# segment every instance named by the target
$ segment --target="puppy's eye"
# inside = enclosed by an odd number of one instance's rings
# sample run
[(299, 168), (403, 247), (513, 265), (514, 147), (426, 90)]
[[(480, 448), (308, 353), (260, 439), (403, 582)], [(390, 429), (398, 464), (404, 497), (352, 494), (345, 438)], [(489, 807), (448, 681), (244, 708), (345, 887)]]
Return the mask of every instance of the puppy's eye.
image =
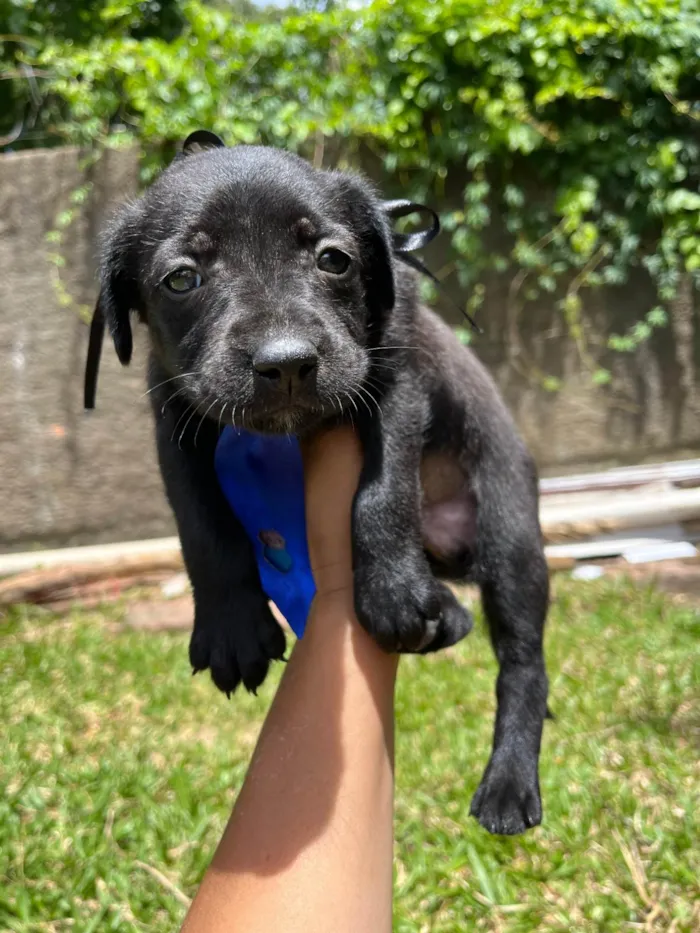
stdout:
[(352, 258), (339, 249), (333, 248), (327, 248), (320, 253), (317, 259), (317, 267), (322, 271), (337, 275), (343, 275), (348, 269)]
[(202, 277), (198, 272), (186, 268), (182, 268), (171, 273), (165, 278), (164, 283), (167, 289), (176, 294), (183, 294), (198, 288), (202, 285)]

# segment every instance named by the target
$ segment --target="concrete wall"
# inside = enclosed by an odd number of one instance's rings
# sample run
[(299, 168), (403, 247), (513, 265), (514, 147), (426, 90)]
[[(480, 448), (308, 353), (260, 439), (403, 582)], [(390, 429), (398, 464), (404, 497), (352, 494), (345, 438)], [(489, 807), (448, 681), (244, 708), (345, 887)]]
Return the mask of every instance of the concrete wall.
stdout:
[[(700, 359), (699, 297), (685, 280), (669, 310), (669, 324), (631, 354), (607, 351), (607, 336), (611, 333), (623, 334), (658, 302), (652, 284), (641, 270), (622, 288), (585, 293), (585, 359), (570, 336), (562, 315), (551, 298), (520, 307), (509, 300), (509, 280), (488, 283), (489, 298), (479, 312), (479, 321), (485, 332), (473, 345), (493, 374), (543, 473), (564, 473), (619, 464), (697, 456), (700, 445), (700, 387), (697, 376)], [(591, 377), (597, 366), (604, 366), (613, 374), (610, 384), (596, 388)], [(555, 375), (562, 387), (554, 393), (543, 388), (543, 375)], [(448, 319), (455, 321), (454, 313), (447, 312)]]
[[(155, 462), (147, 402), (143, 397), (144, 340), (141, 334), (133, 366), (123, 370), (107, 345), (103, 357), (97, 411), (86, 415), (82, 409), (82, 377), (88, 330), (76, 307), (60, 308), (47, 255), (52, 249), (44, 237), (54, 226), (57, 212), (69, 206), (71, 193), (83, 182), (77, 151), (65, 149), (0, 156), (0, 269), (4, 278), (0, 294), (0, 474), (1, 478), (0, 549), (13, 549), (86, 543), (172, 534), (173, 528)], [(96, 293), (94, 255), (95, 234), (111, 203), (136, 192), (137, 160), (134, 152), (111, 152), (92, 170), (93, 198), (66, 232), (64, 279), (77, 304), (92, 304)]]
[[(147, 402), (143, 397), (144, 334), (139, 334), (133, 366), (123, 371), (107, 344), (103, 358), (97, 411), (87, 415), (82, 411), (82, 376), (88, 331), (78, 307), (92, 304), (96, 294), (94, 263), (95, 235), (111, 205), (136, 192), (138, 158), (134, 152), (110, 152), (87, 173), (94, 187), (88, 203), (67, 231), (62, 250), (67, 262), (61, 274), (75, 304), (65, 309), (58, 303), (46, 234), (54, 227), (57, 213), (69, 205), (71, 193), (84, 181), (76, 149), (61, 149), (0, 156), (0, 364), (0, 475), (2, 479), (0, 550), (139, 538), (173, 533), (155, 462)], [(489, 282), (489, 299), (478, 315), (485, 331), (475, 348), (493, 372), (542, 468), (547, 472), (568, 471), (576, 467), (680, 456), (696, 451), (700, 443), (700, 393), (696, 377), (700, 348), (697, 324), (697, 298), (686, 285), (671, 310), (671, 325), (633, 355), (605, 358), (615, 376), (611, 387), (594, 388), (551, 300), (520, 311), (509, 298), (509, 279)], [(627, 288), (588, 296), (589, 343), (595, 354), (609, 331), (621, 332), (655, 303), (649, 282), (640, 274)], [(557, 394), (541, 388), (540, 371), (559, 376), (563, 387)], [(444, 244), (434, 249), (430, 263), (436, 269), (449, 259)], [(445, 314), (454, 321), (454, 313), (445, 305)]]

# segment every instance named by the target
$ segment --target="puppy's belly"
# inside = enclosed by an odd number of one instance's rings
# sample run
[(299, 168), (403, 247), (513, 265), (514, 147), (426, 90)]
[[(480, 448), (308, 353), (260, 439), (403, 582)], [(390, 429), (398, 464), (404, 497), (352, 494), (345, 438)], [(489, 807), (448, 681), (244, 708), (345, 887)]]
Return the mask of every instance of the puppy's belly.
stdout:
[(421, 465), (421, 481), (423, 492), (421, 507), (421, 525), (424, 547), (432, 556), (441, 561), (447, 561), (462, 557), (473, 550), (476, 538), (476, 504), (466, 476), (460, 468), (455, 458), (443, 453), (427, 453), (423, 458)]

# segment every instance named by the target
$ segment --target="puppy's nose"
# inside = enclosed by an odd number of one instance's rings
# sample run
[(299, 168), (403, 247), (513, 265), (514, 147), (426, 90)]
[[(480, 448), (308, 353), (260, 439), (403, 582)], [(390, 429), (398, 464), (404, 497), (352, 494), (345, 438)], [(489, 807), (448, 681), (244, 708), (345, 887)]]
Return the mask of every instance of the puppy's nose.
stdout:
[(273, 386), (291, 394), (300, 389), (303, 383), (315, 372), (318, 362), (317, 349), (308, 341), (296, 338), (282, 338), (271, 341), (260, 346), (253, 357), (253, 367), (260, 378)]

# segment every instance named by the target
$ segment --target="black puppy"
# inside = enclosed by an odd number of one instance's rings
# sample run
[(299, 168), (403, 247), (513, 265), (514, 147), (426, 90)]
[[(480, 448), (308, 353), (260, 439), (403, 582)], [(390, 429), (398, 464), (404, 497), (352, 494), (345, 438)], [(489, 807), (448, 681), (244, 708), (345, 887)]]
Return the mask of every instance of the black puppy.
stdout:
[(264, 147), (225, 148), (214, 134), (199, 131), (188, 139), (181, 154), (140, 200), (124, 208), (104, 238), (100, 294), (92, 334), (86, 401), (91, 408), (102, 323), (107, 322), (121, 363), (128, 364), (132, 350), (130, 311), (147, 324), (152, 339), (149, 377), (162, 475), (176, 519), (197, 608), (189, 655), (194, 670), (209, 668), (217, 686), (229, 694), (240, 682), (253, 691), (264, 681), (270, 660), (283, 657), (286, 642), (262, 591), (252, 547), (223, 496), (214, 472), (214, 450), (225, 422), (259, 432), (307, 434), (322, 425), (352, 418), (363, 445), (364, 464), (353, 512), (355, 600), (359, 621), (387, 651), (424, 652), (452, 645), (468, 633), (473, 621), (439, 577), (478, 582), (500, 671), (497, 684), (498, 707), (492, 755), (471, 811), (491, 833), (518, 833), (542, 820), (537, 761), (548, 698), (542, 635), (548, 603), (548, 577), (539, 527), (536, 470), (488, 373), (436, 315), (419, 304), (414, 273), (396, 256), (388, 209), (364, 180), (343, 173), (318, 171), (296, 156)]

